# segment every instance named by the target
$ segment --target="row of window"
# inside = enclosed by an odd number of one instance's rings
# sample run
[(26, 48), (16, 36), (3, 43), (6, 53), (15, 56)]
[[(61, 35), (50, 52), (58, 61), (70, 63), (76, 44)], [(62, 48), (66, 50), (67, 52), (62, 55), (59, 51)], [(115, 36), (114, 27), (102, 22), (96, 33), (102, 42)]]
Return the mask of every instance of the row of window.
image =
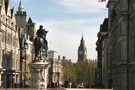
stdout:
[(5, 51), (3, 49), (2, 54), (2, 67), (6, 67), (11, 68), (13, 66), (14, 69), (15, 67), (19, 69), (19, 56), (16, 54), (10, 52), (8, 51), (5, 55)]
[(15, 26), (14, 22), (12, 22), (11, 18), (6, 19), (6, 16), (5, 15), (1, 15), (1, 21), (6, 24), (10, 27), (13, 28), (15, 28)]
[(53, 68), (54, 73), (55, 72), (61, 72), (61, 67), (55, 66)]
[[(14, 47), (18, 47), (18, 43), (16, 41), (17, 39), (14, 35), (12, 38), (12, 35), (8, 33), (9, 34), (5, 34), (4, 30), (3, 32), (2, 30), (2, 42), (8, 41), (7, 42), (7, 44), (12, 45), (12, 41), (13, 41), (13, 45)], [(8, 40), (5, 40), (6, 39)]]

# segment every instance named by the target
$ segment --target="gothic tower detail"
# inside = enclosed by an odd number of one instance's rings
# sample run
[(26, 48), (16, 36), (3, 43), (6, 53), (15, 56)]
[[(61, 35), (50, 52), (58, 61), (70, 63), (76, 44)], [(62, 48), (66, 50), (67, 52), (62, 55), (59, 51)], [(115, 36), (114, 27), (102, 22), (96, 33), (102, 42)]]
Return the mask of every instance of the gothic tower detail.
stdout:
[(36, 24), (32, 21), (31, 17), (29, 17), (26, 27), (27, 32), (30, 36), (30, 41), (34, 42), (34, 40), (36, 36)]
[(19, 12), (22, 13), (24, 12), (24, 9), (22, 1), (20, 1), (18, 9)]
[(85, 63), (87, 55), (87, 50), (85, 44), (85, 42), (82, 35), (82, 38), (80, 42), (80, 45), (78, 49), (78, 61), (84, 61)]
[(21, 0), (20, 1), (17, 13), (15, 16), (16, 16), (16, 22), (17, 26), (18, 26), (26, 30), (26, 26), (27, 22), (26, 20), (27, 16), (26, 12), (24, 10), (23, 4)]

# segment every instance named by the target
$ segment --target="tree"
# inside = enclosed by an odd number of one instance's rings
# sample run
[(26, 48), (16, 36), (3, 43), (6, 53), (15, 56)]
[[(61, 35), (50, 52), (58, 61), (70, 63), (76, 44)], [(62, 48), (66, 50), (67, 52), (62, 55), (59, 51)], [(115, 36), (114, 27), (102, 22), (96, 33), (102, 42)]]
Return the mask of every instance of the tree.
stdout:
[(62, 65), (63, 79), (65, 80), (69, 80), (69, 79), (73, 81), (75, 81), (75, 69), (72, 63), (67, 61), (64, 61), (62, 64)]
[(93, 84), (94, 80), (95, 73), (95, 69), (97, 66), (97, 61), (95, 60), (88, 59), (87, 62), (80, 61), (74, 64), (68, 61), (64, 61), (62, 64), (63, 68), (62, 69), (63, 75), (63, 79), (68, 81), (69, 79), (73, 82), (83, 83), (81, 82), (89, 84)]
[(76, 73), (75, 71), (76, 77), (76, 82), (80, 82), (78, 83), (85, 82), (86, 84), (88, 77), (87, 79), (88, 71), (88, 63), (86, 62), (80, 61), (75, 65)]

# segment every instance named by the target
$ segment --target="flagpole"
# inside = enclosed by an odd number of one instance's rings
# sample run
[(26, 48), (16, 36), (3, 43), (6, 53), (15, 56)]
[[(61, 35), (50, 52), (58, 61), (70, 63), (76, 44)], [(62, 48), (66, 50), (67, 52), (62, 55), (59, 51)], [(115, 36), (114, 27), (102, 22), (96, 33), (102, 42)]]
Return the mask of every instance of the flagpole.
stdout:
[(105, 4), (105, 8), (101, 8), (101, 10), (105, 10), (105, 19), (106, 17), (106, 13), (107, 7), (106, 9), (107, 0), (99, 0), (99, 2), (104, 2)]
[[(106, 12), (107, 8), (106, 9), (107, 0), (103, 0), (106, 2), (104, 2), (105, 4), (105, 8), (100, 10), (105, 10), (105, 19), (107, 14)], [(103, 1), (102, 0), (102, 2), (103, 2)]]
[(106, 10), (108, 9), (104, 8), (106, 9), (102, 8), (101, 9), (101, 10), (105, 10), (105, 19), (106, 17)]
[(106, 17), (106, 9), (107, 11), (106, 6), (106, 0), (105, 1), (105, 19)]

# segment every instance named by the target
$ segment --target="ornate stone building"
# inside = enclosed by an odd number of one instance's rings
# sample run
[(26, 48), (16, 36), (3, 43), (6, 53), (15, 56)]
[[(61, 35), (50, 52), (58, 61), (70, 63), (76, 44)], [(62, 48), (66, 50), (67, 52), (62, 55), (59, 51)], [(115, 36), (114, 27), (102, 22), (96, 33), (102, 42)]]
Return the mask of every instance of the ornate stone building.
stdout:
[[(24, 82), (24, 76), (25, 78), (25, 84), (29, 86), (30, 72), (28, 65), (33, 59), (33, 42), (35, 37), (36, 31), (36, 24), (32, 22), (32, 20), (30, 17), (27, 23), (27, 15), (25, 11), (24, 10), (23, 3), (20, 1), (17, 13), (15, 15), (15, 10), (10, 8), (10, 0), (0, 0), (0, 16), (1, 14), (0, 21), (0, 60), (0, 86), (9, 88), (15, 87), (16, 85)], [(24, 46), (28, 45), (27, 46), (27, 47)], [(25, 61), (26, 59), (26, 63)], [(26, 69), (26, 73), (25, 71)]]
[(19, 33), (20, 49), (20, 71), (21, 69), (20, 82), (21, 86), (24, 86), (24, 83), (29, 86), (30, 84), (30, 70), (28, 66), (29, 62), (30, 64), (34, 58), (34, 51), (33, 53), (34, 45), (34, 40), (36, 36), (36, 24), (34, 23), (33, 22), (31, 18), (28, 19), (28, 23), (26, 19), (27, 19), (27, 14), (25, 10), (24, 12), (24, 9), (22, 1), (20, 1), (18, 8), (18, 10), (16, 14), (15, 15), (16, 19), (16, 23), (19, 28)]
[(127, 51), (129, 47), (127, 46), (128, 44), (128, 35), (127, 31), (129, 30), (128, 25), (128, 4), (126, 0), (117, 0), (119, 1), (113, 0), (109, 0), (107, 6), (109, 11), (108, 16), (108, 28), (109, 44), (109, 56), (108, 54), (109, 60), (108, 73), (110, 74), (109, 77), (109, 81), (110, 86), (108, 87), (113, 87), (120, 90), (127, 90), (127, 74), (128, 76), (127, 67), (127, 62), (128, 58), (127, 55), (129, 55), (128, 51)]
[(49, 79), (50, 83), (53, 82), (53, 83), (57, 83), (57, 85), (59, 81), (59, 84), (63, 84), (62, 75), (62, 60), (61, 60), (59, 55), (58, 52), (50, 50), (48, 53), (49, 59), (49, 61), (51, 64), (49, 72), (48, 76), (49, 74)]
[(85, 44), (85, 40), (84, 42), (83, 35), (82, 37), (79, 48), (78, 49), (78, 61), (84, 61), (85, 63), (87, 55), (87, 50)]
[(0, 78), (2, 82), (2, 86), (7, 88), (11, 88), (14, 87), (14, 84), (19, 83), (20, 71), (20, 53), (19, 44), (18, 31), (18, 27), (16, 26), (15, 13), (14, 6), (11, 10), (10, 5), (10, 0), (1, 0), (0, 3), (0, 13), (1, 17), (0, 22), (0, 29), (1, 29), (0, 31), (2, 32), (1, 36), (0, 45), (0, 65), (2, 69), (3, 73), (0, 74), (2, 74)]
[(98, 69), (97, 67), (96, 72), (95, 76), (96, 74), (95, 79), (96, 79), (95, 82), (96, 80), (95, 84), (99, 86), (103, 86), (102, 85), (106, 88), (110, 88), (108, 86), (108, 73), (106, 73), (108, 69), (107, 64), (108, 66), (108, 56), (107, 58), (108, 54), (108, 27), (107, 29), (108, 25), (108, 18), (106, 18), (103, 23), (103, 24), (100, 25), (100, 30), (97, 35), (98, 35), (98, 39), (96, 43), (97, 46), (96, 51), (97, 49), (98, 63)]
[(36, 36), (36, 24), (34, 23), (33, 22), (31, 18), (29, 18), (26, 26), (27, 34), (29, 35), (30, 41), (34, 42), (34, 40)]
[[(1, 16), (0, 19), (0, 54), (1, 52), (1, 46), (2, 36), (1, 23)], [(1, 76), (3, 72), (2, 69), (2, 64), (0, 64), (0, 86), (1, 88), (2, 81), (1, 80)], [(0, 16), (1, 14), (1, 10), (3, 5), (3, 1), (1, 1), (0, 4)], [(1, 63), (1, 58), (0, 60)], [(1, 53), (0, 56), (1, 57)]]
[[(129, 14), (127, 18), (127, 22), (125, 22), (127, 25), (127, 31), (128, 29), (127, 34), (128, 32), (127, 37), (128, 35), (127, 42), (128, 42), (127, 47), (128, 45), (127, 51), (127, 55), (128, 53), (127, 57), (127, 61), (128, 65), (127, 69), (128, 75), (127, 73), (127, 78), (128, 86), (127, 84), (128, 89), (126, 90), (134, 90), (135, 88), (135, 1), (133, 0), (129, 0), (128, 3), (128, 8)], [(126, 5), (126, 2), (125, 3)]]
[[(135, 4), (134, 0), (108, 0), (108, 5), (107, 3), (108, 11), (108, 42), (105, 43), (108, 49), (108, 54), (106, 55), (102, 55), (105, 57), (107, 56), (107, 63), (108, 70), (104, 72), (106, 73), (104, 75), (107, 73), (108, 73), (108, 87), (111, 88), (113, 87), (114, 89), (123, 90), (134, 90), (135, 88), (135, 77), (134, 79), (135, 71), (135, 40), (134, 36), (135, 32), (134, 33), (135, 25), (134, 27), (135, 21)], [(102, 63), (102, 66), (106, 64)], [(100, 53), (103, 54), (103, 52)], [(103, 68), (102, 69), (103, 71)], [(103, 85), (103, 82), (102, 83)]]

